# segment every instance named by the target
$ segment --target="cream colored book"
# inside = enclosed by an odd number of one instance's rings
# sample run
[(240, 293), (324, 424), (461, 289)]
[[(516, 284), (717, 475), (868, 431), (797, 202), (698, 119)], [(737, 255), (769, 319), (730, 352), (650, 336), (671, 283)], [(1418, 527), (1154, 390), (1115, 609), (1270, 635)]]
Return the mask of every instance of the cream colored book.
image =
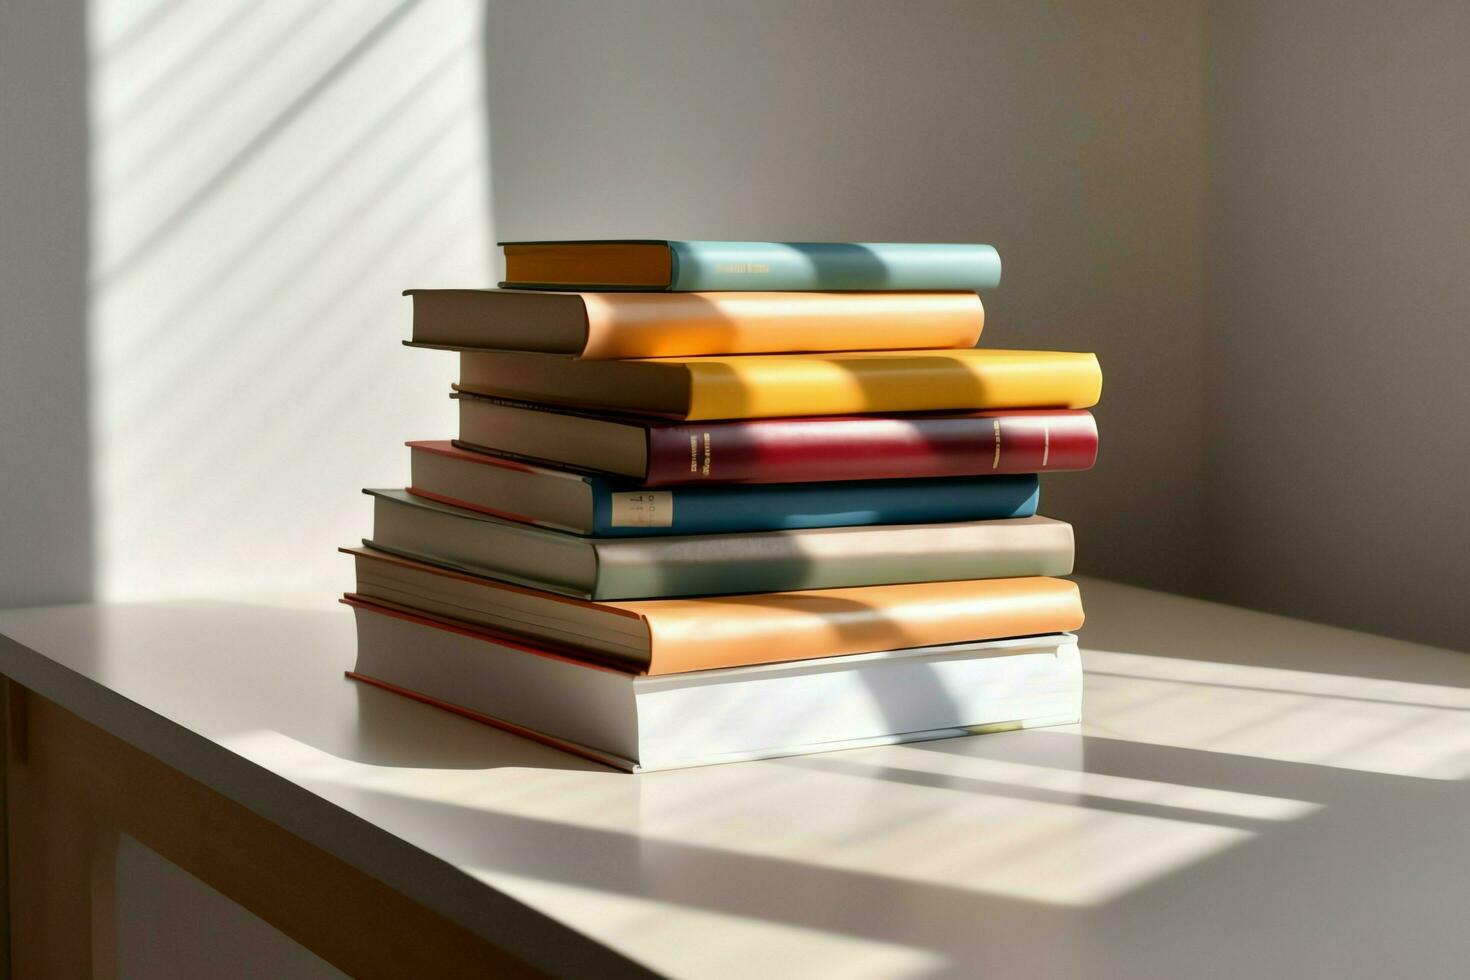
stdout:
[(350, 598), (357, 620), (358, 654), (350, 677), (624, 770), (639, 772), (1076, 722), (1081, 714), (1082, 675), (1075, 637), (1062, 633), (656, 676), (594, 665), (511, 640)]

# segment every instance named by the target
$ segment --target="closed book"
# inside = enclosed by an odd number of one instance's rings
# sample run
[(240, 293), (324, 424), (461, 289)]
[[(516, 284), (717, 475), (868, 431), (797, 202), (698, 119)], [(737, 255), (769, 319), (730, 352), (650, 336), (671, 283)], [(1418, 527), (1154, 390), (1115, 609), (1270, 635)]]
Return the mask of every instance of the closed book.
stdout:
[(862, 352), (596, 361), (548, 354), (461, 352), (459, 390), (526, 401), (646, 413), (688, 420), (1037, 408), (1082, 409), (1096, 404), (1103, 384), (1097, 358), (1091, 353), (974, 349), (912, 352)]
[(577, 599), (459, 572), (374, 549), (342, 549), (355, 558), (356, 595), (384, 605), (517, 637), (563, 655), (641, 673), (666, 674), (788, 660), (803, 660), (991, 638), (1072, 630), (1082, 626), (1083, 614), (1076, 585), (1058, 578), (1036, 577), (916, 583), (749, 595), (600, 602)]
[(420, 289), (406, 291), (413, 301), (413, 345), (558, 353), (592, 360), (731, 354), (974, 347), (985, 318), (980, 298), (972, 292), (902, 293), (815, 293), (729, 292), (708, 293), (542, 292), (520, 290)]
[(493, 634), (439, 622), (349, 597), (357, 621), (357, 659), (350, 677), (627, 771), (650, 771), (1068, 723), (1079, 720), (1083, 678), (1075, 637), (1058, 634), (879, 652), (854, 656), (654, 676), (589, 664)]
[(1074, 559), (1071, 525), (1041, 517), (976, 522), (829, 528), (707, 535), (594, 538), (507, 520), (395, 490), (369, 490), (375, 501), (373, 535), (367, 546), (440, 565), (581, 598), (626, 599), (788, 591), (901, 583), (1069, 574)]
[(711, 292), (718, 291), (973, 291), (994, 288), (1000, 281), (1002, 263), (994, 247), (980, 244), (724, 242), (709, 241), (609, 240), (583, 241), (503, 242), (507, 287)]
[(458, 398), (460, 444), (513, 457), (616, 475), (647, 487), (695, 484), (784, 483), (976, 476), (1085, 470), (1094, 465), (1098, 450), (1098, 428), (1090, 412), (1079, 410), (1021, 410), (926, 414), (729, 420), (689, 424), (636, 415), (590, 411), (461, 393)]
[(1032, 516), (1036, 511), (1040, 490), (1036, 475), (820, 483), (734, 485), (653, 489), (631, 487), (627, 481), (547, 467), (459, 448), (448, 442), (411, 442), (411, 494), (513, 520), (599, 537), (709, 534), (883, 524), (941, 523)]

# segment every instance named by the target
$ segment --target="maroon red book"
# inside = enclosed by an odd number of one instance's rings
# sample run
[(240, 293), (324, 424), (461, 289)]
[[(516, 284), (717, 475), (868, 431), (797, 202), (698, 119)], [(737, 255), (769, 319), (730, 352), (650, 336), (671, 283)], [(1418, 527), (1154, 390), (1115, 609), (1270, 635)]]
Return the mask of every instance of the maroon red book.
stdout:
[(460, 445), (467, 448), (631, 478), (649, 487), (704, 483), (786, 483), (1014, 474), (1085, 470), (1094, 465), (1099, 445), (1095, 418), (1086, 410), (1021, 410), (879, 416), (753, 419), (690, 423), (554, 407), (460, 393)]

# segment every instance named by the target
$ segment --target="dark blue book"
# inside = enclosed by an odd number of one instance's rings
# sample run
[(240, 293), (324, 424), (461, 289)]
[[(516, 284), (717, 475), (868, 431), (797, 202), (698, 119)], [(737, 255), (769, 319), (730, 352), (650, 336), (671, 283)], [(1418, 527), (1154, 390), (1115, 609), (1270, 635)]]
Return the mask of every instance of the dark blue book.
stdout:
[(1039, 484), (1035, 474), (794, 484), (744, 484), (646, 489), (597, 475), (579, 473), (462, 449), (448, 442), (412, 442), (412, 494), (435, 501), (507, 519), (597, 537), (710, 534), (895, 524), (927, 524), (1028, 517), (1037, 513)]

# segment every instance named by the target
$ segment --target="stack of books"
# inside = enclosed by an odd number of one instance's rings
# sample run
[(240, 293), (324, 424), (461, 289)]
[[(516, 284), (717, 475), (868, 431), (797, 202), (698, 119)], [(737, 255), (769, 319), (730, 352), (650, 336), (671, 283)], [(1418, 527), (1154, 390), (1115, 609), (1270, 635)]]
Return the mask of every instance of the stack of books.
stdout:
[(506, 281), (499, 290), (413, 290), (413, 345), (459, 351), (459, 439), (411, 443), (410, 487), (375, 491), (373, 536), (354, 549), (357, 588), (343, 599), (356, 610), (360, 650), (353, 677), (628, 770), (650, 770), (1078, 721), (1082, 675), (1073, 631), (1084, 619), (1073, 570), (1072, 527), (1037, 514), (1040, 472), (1089, 469), (1096, 457), (1100, 369), (1094, 354), (975, 348), (985, 319), (979, 293), (1000, 280), (997, 252), (985, 245), (620, 242), (506, 243)]

